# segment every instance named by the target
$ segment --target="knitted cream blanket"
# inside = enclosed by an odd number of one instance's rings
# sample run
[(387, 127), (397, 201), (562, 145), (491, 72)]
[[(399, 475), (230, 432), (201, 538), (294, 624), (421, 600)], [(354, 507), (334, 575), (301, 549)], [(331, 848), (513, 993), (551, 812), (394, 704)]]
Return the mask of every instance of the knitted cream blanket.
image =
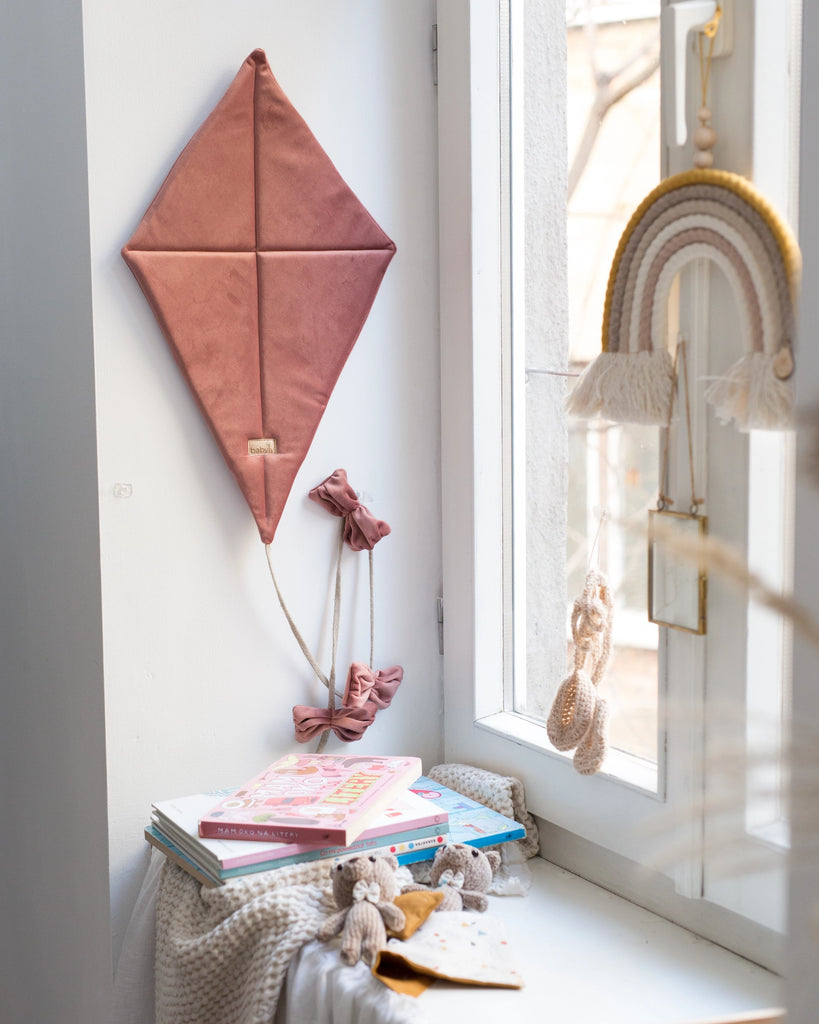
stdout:
[[(447, 763), (434, 766), (426, 773), (429, 777), (463, 795), (483, 804), (523, 825), (526, 831), (526, 836), (515, 844), (526, 859), (537, 855), (539, 848), (537, 825), (526, 807), (523, 783), (515, 777), (503, 776), (474, 766), (456, 763)], [(505, 844), (501, 849), (507, 849), (510, 844)]]
[(157, 905), (156, 991), (156, 1024), (271, 1024), (291, 957), (311, 938), (334, 907), (327, 863), (301, 864), (233, 879), (219, 888), (207, 889), (170, 861), (163, 866)]

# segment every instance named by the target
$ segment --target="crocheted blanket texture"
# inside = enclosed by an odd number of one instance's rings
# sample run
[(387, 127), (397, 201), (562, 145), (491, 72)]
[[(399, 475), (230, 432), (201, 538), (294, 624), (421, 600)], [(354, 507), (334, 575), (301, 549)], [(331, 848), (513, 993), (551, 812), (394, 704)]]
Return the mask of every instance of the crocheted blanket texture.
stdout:
[[(156, 987), (156, 1024), (271, 1024), (291, 959), (305, 943), (311, 941), (326, 918), (335, 911), (329, 866), (321, 861), (238, 877), (217, 888), (207, 889), (171, 861), (163, 865), (157, 904)], [(534, 821), (526, 810), (521, 782), (466, 765), (450, 764), (434, 766), (428, 776), (523, 823), (528, 835), (518, 844), (525, 858), (537, 854), (537, 833)]]
[(290, 961), (303, 944), (311, 940), (334, 907), (328, 864), (300, 864), (237, 878), (218, 888), (206, 889), (180, 868), (169, 862), (163, 866), (157, 905), (156, 994), (156, 1024), (271, 1024)]

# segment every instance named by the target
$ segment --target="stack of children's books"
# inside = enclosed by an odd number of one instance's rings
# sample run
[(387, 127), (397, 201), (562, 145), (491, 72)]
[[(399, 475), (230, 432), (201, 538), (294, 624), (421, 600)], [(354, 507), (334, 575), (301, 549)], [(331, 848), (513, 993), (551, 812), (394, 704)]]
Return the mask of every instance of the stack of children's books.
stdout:
[(209, 888), (220, 885), (230, 878), (315, 860), (337, 861), (362, 852), (394, 853), (400, 865), (433, 858), (436, 849), (448, 843), (465, 843), (475, 846), (493, 846), (524, 837), (525, 829), (514, 821), (422, 775), (420, 759), (413, 757), (294, 754), (279, 759), (238, 789), (197, 794), (153, 804), (151, 822), (144, 831), (147, 841)]

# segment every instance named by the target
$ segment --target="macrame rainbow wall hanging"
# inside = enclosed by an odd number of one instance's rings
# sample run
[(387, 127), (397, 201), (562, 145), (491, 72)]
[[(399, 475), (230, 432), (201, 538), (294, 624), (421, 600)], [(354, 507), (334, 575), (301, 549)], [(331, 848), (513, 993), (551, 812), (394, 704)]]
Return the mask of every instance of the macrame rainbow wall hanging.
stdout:
[(724, 377), (710, 383), (705, 395), (723, 422), (735, 421), (739, 429), (789, 429), (792, 425), (792, 387), (795, 312), (800, 274), (800, 253), (792, 233), (772, 207), (748, 181), (737, 174), (711, 169), (695, 169), (667, 178), (644, 199), (631, 218), (621, 238), (610, 270), (604, 311), (601, 354), (584, 370), (568, 402), (569, 413), (586, 418), (599, 417), (618, 422), (666, 425), (672, 390), (673, 366), (665, 341), (666, 309), (671, 285), (682, 267), (703, 257), (719, 266), (730, 283), (748, 350)]

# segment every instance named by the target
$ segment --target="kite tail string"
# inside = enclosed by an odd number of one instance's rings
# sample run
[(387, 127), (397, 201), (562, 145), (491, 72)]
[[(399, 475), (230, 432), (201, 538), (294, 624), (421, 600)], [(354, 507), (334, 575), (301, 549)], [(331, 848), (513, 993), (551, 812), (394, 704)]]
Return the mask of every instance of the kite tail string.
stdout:
[(369, 667), (373, 671), (374, 659), (374, 571), (373, 550), (371, 547), (368, 552), (369, 568), (369, 602), (370, 606), (369, 610), (370, 630), (370, 646)]
[[(334, 683), (324, 673), (304, 640), (287, 607), (277, 581), (272, 563), (270, 544), (264, 544), (270, 573), (279, 602), (292, 633), (307, 661), (320, 681), (329, 689), (331, 697), (335, 694)], [(337, 605), (334, 609), (334, 624), (337, 619)], [(337, 586), (337, 594), (340, 590), (340, 586)], [(334, 664), (332, 675), (334, 681)], [(338, 693), (339, 698), (343, 695)]]
[[(333, 612), (332, 639), (332, 656), (328, 690), (328, 710), (333, 711), (335, 707), (335, 683), (336, 663), (340, 618), (341, 590), (341, 571), (344, 540), (344, 530), (345, 522), (343, 518), (339, 524), (339, 530), (336, 565)], [(329, 730), (325, 730), (319, 738), (315, 753), (322, 753), (329, 737)]]

